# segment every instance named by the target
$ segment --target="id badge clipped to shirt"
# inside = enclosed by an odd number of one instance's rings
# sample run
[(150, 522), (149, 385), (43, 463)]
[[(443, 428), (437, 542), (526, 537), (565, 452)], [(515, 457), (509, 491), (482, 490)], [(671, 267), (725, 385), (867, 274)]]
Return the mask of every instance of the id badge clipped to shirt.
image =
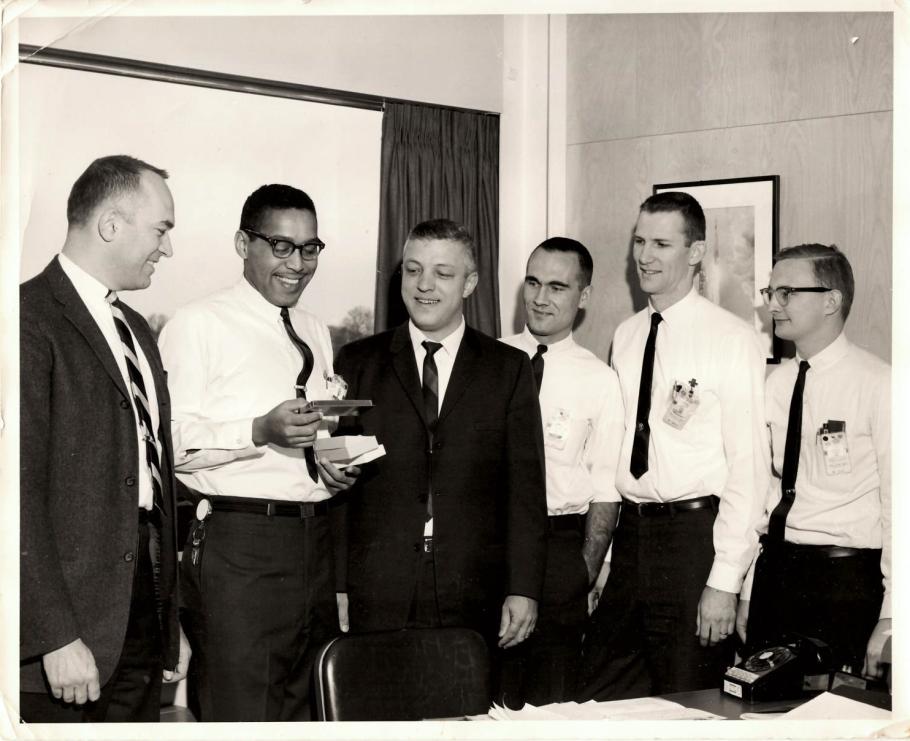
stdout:
[(827, 475), (831, 476), (851, 473), (852, 469), (846, 435), (845, 422), (837, 420), (829, 420), (823, 423), (817, 434), (817, 443), (821, 451)]
[(682, 430), (686, 424), (694, 415), (700, 403), (700, 398), (697, 388), (698, 382), (694, 378), (686, 382), (674, 381), (671, 392), (671, 397), (666, 411), (662, 421), (677, 430)]
[(545, 425), (544, 431), (545, 445), (558, 450), (564, 450), (569, 434), (570, 428), (570, 412), (564, 409), (557, 408), (550, 416)]

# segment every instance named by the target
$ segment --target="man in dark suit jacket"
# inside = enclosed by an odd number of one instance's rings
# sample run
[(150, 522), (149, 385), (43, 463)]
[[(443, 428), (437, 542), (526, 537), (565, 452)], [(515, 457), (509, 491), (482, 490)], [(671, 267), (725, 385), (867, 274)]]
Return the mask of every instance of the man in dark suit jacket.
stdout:
[(374, 406), (340, 426), (340, 432), (376, 435), (387, 455), (363, 467), (360, 479), (339, 510), (342, 534), (337, 579), (341, 622), (355, 631), (458, 625), (471, 627), (484, 634), (491, 646), (512, 647), (528, 637), (535, 624), (545, 559), (546, 508), (541, 422), (532, 372), (527, 356), (464, 325), (462, 303), (477, 283), (473, 241), (465, 229), (445, 219), (421, 223), (410, 232), (403, 254), (402, 295), (411, 320), (398, 328), (349, 344), (340, 350), (334, 369), (349, 383), (348, 397), (373, 400)]
[(164, 180), (167, 173), (129, 156), (96, 159), (74, 184), (68, 202), (68, 232), (61, 254), (20, 289), (21, 368), (20, 713), (26, 722), (157, 721), (162, 681), (177, 681), (185, 672), (188, 655), (176, 618), (176, 547), (174, 487), (166, 378), (150, 328), (140, 315), (114, 298), (113, 291), (146, 288), (159, 258), (172, 255), (168, 234), (174, 223), (173, 201)]

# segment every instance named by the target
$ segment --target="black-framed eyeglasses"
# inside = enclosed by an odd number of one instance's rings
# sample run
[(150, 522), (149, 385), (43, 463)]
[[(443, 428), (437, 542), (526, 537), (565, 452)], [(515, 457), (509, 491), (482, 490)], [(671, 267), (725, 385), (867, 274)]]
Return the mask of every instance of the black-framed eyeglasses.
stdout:
[(776, 299), (778, 304), (782, 307), (787, 306), (791, 293), (818, 293), (830, 291), (830, 288), (820, 286), (802, 287), (780, 286), (775, 288), (767, 287), (760, 289), (760, 292), (766, 305), (770, 304), (772, 294)]
[(275, 258), (284, 259), (290, 257), (295, 250), (299, 249), (303, 259), (315, 259), (325, 247), (325, 243), (317, 238), (309, 240), (300, 244), (297, 244), (289, 240), (266, 235), (245, 227), (240, 227), (241, 230), (268, 243)]

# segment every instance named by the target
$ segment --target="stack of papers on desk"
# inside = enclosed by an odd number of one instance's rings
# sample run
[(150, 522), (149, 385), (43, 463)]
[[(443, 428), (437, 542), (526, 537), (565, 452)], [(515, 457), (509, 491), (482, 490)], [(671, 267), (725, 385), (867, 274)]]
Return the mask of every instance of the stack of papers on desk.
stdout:
[(650, 720), (692, 720), (717, 719), (722, 717), (699, 709), (687, 708), (677, 703), (654, 697), (632, 699), (606, 702), (589, 701), (584, 703), (567, 702), (563, 703), (554, 703), (539, 707), (527, 704), (520, 710), (512, 710), (494, 704), (486, 716), (473, 716), (471, 720), (552, 720), (556, 721), (573, 720)]
[(375, 436), (350, 435), (326, 438), (317, 438), (314, 443), (317, 458), (325, 458), (339, 468), (366, 463), (383, 456), (386, 452), (383, 446), (379, 445)]
[(825, 692), (779, 717), (785, 720), (880, 720), (886, 722), (890, 720), (892, 716), (890, 711), (829, 692)]

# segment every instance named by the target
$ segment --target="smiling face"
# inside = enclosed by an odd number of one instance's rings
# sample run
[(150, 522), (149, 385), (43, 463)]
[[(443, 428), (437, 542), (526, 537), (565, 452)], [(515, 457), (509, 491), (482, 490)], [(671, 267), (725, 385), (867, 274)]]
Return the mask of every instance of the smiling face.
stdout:
[(590, 286), (581, 287), (581, 268), (579, 258), (575, 253), (555, 251), (538, 248), (531, 255), (528, 262), (522, 295), (527, 317), (528, 328), (538, 341), (544, 344), (550, 344), (560, 341), (570, 334), (578, 310), (586, 305), (591, 291)]
[(651, 212), (641, 211), (633, 233), (633, 255), (641, 289), (650, 296), (651, 302), (657, 311), (662, 311), (686, 296), (691, 288), (696, 267), (704, 255), (705, 241), (688, 242), (685, 232), (685, 222), (679, 211), (667, 211)]
[[(305, 288), (315, 273), (318, 265), (318, 255), (308, 260), (302, 257), (300, 250), (295, 250), (287, 258), (275, 258), (269, 244), (262, 239), (238, 230), (235, 236), (235, 249), (244, 260), (243, 276), (267, 301), (276, 306), (294, 306)], [(310, 211), (298, 209), (267, 210), (256, 226), (256, 231), (268, 236), (284, 239), (299, 244), (318, 237), (316, 216)]]
[(471, 294), (476, 286), (478, 277), (476, 271), (469, 272), (466, 249), (461, 242), (450, 240), (435, 240), (412, 239), (406, 243), (403, 254), (401, 295), (411, 320), (430, 340), (441, 341), (457, 328), (461, 320), (463, 300)]
[(140, 188), (122, 199), (115, 209), (117, 213), (115, 233), (108, 267), (110, 288), (114, 290), (131, 290), (147, 288), (150, 284), (155, 265), (162, 256), (170, 257), (173, 253), (168, 232), (173, 228), (175, 219), (173, 198), (163, 178), (150, 171), (143, 171), (140, 180)]

